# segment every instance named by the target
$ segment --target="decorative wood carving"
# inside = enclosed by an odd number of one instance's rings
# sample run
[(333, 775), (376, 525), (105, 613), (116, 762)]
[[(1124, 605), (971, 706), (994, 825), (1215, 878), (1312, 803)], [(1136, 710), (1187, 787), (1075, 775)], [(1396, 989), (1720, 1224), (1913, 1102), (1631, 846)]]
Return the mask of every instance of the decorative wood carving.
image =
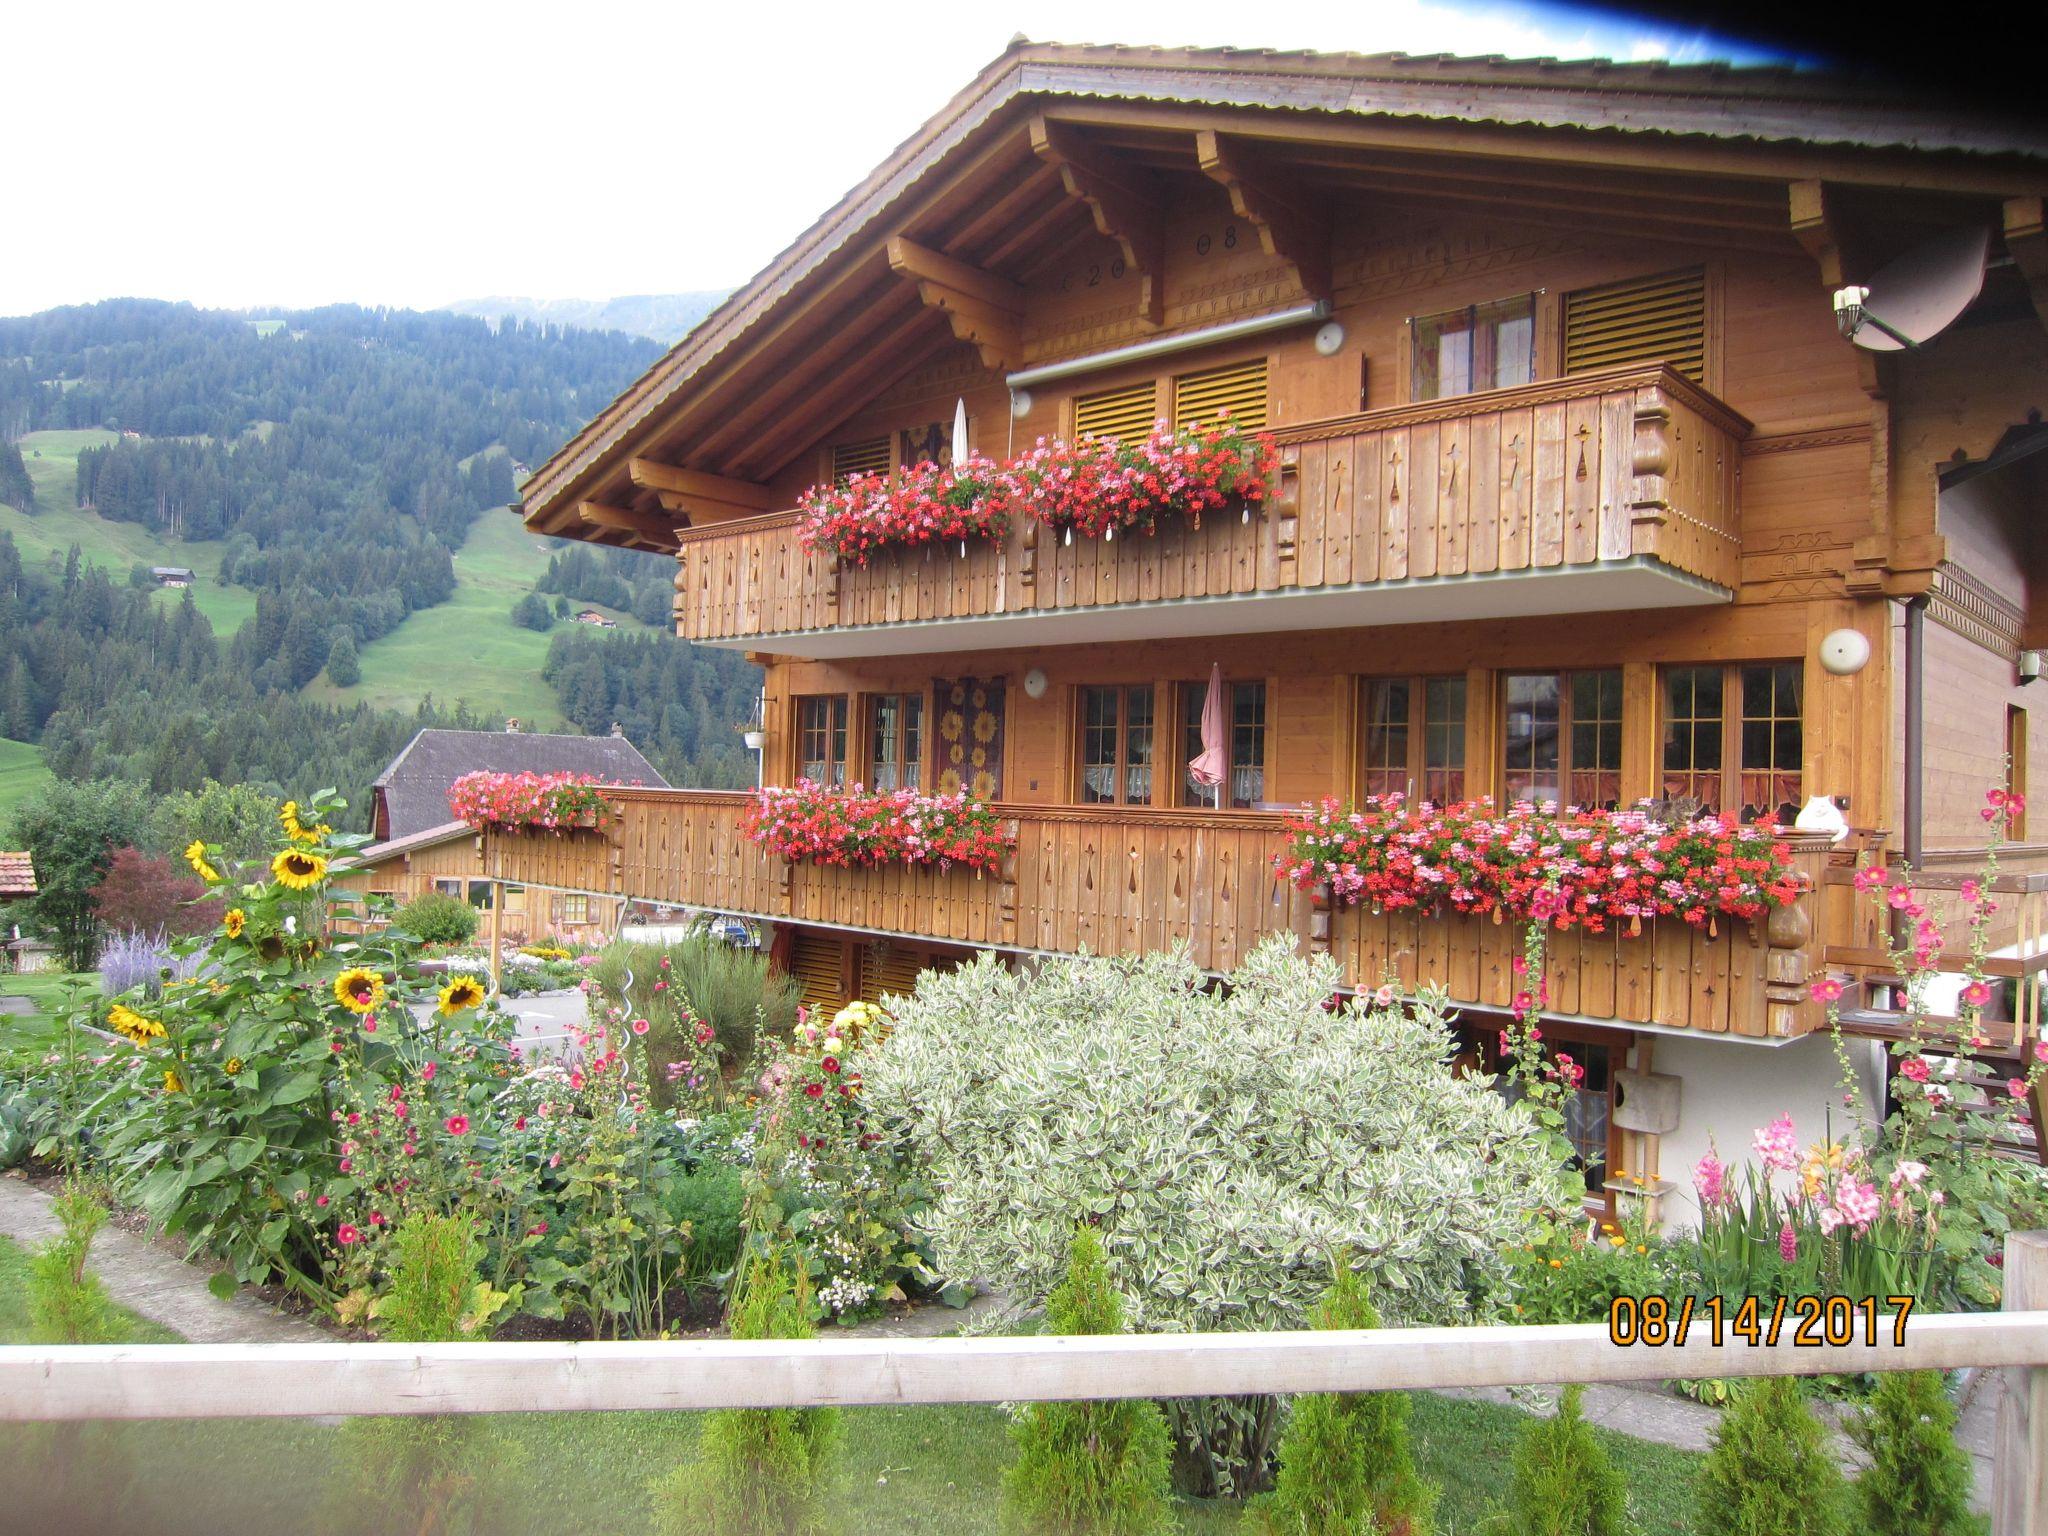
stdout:
[(1020, 318), (1026, 305), (1022, 287), (897, 235), (886, 243), (887, 258), (892, 272), (915, 283), (923, 306), (945, 313), (956, 339), (973, 345), (983, 366), (998, 372), (1016, 368), (1020, 362)]
[(1071, 125), (1049, 121), (1042, 116), (1033, 118), (1029, 130), (1033, 151), (1043, 160), (1057, 168), (1068, 195), (1087, 203), (1099, 233), (1117, 242), (1130, 273), (1137, 279), (1139, 319), (1155, 328), (1164, 323), (1163, 283), (1165, 240), (1163, 201), (1148, 172), (1121, 162)]
[(1302, 296), (1313, 299), (1329, 298), (1332, 289), (1330, 241), (1329, 197), (1310, 192), (1296, 178), (1265, 163), (1255, 147), (1205, 128), (1195, 134), (1197, 158), (1203, 172), (1225, 189), (1237, 215), (1255, 225), (1264, 251), (1287, 262)]

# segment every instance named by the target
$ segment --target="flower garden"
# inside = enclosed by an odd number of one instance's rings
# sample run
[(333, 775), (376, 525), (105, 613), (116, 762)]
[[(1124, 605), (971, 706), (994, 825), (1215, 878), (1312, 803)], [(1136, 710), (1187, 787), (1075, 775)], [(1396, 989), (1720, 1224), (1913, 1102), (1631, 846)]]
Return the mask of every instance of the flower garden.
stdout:
[[(1966, 1122), (1952, 1067), (1982, 1037), (1985, 885), (1963, 892), (1973, 968), (1953, 1027), (1924, 1005), (1944, 936), (1881, 865), (1858, 875), (1863, 898), (1902, 918), (1894, 957), (1923, 1028), (1901, 1043), (1894, 1106), (1859, 1105), (1844, 1046), (1845, 1135), (1802, 1147), (1782, 1116), (1691, 1170), (1698, 1219), (1663, 1232), (1626, 1196), (1613, 1222), (1587, 1221), (1560, 1122), (1574, 1066), (1542, 1041), (1543, 932), (1554, 926), (1752, 918), (1788, 898), (1782, 848), (1768, 829), (1458, 806), (1437, 814), (1395, 802), (1303, 813), (1285, 871), (1362, 901), (1498, 913), (1527, 925), (1526, 1003), (1504, 1041), (1514, 1094), (1457, 1072), (1442, 994), (1338, 996), (1333, 962), (1269, 940), (1217, 989), (1180, 954), (1057, 959), (1015, 970), (990, 957), (921, 979), (913, 996), (812, 1014), (759, 956), (702, 937), (526, 955), (543, 979), (582, 989), (588, 1016), (545, 1052), (522, 1040), (488, 978), (390, 912), (369, 936), (326, 934), (327, 871), (368, 839), (335, 833), (336, 803), (286, 806), (273, 852), (241, 867), (204, 842), (187, 851), (219, 921), (113, 992), (77, 991), (40, 1036), (0, 1055), (0, 1158), (66, 1178), (67, 1237), (29, 1275), (32, 1336), (121, 1337), (82, 1264), (93, 1223), (123, 1208), (334, 1328), (397, 1339), (642, 1338), (712, 1330), (776, 1339), (989, 1293), (974, 1326), (1085, 1332), (1603, 1321), (1616, 1298), (1903, 1297), (1935, 1311), (1997, 1306), (2004, 1232), (2048, 1223), (2041, 1172), (1983, 1155), (1985, 1115), (2019, 1116), (2042, 1062)], [(1442, 1529), (1748, 1531), (1727, 1512), (1767, 1506), (1793, 1480), (1820, 1533), (1910, 1475), (1959, 1497), (1952, 1406), (1938, 1379), (1827, 1379), (1887, 1469), (1846, 1485), (1797, 1390), (1683, 1382), (1688, 1396), (1730, 1405), (1718, 1448), (1702, 1461), (1594, 1432), (1569, 1400), (1556, 1420), (1402, 1394), (910, 1411), (735, 1413), (587, 1431), (659, 1448), (627, 1475), (614, 1463), (598, 1528), (726, 1531), (860, 1529), (1379, 1530)], [(382, 1529), (517, 1529), (597, 1474), (526, 1471), (547, 1444), (526, 1426), (363, 1424), (341, 1432), (261, 1427), (248, 1444), (318, 1446), (346, 1491), (376, 1468), (409, 1467), (404, 1487), (375, 1484)], [(756, 835), (786, 857), (989, 865), (1001, 836), (973, 804), (798, 790), (760, 796)], [(477, 799), (490, 816), (569, 819), (551, 787)], [(1554, 1525), (1561, 1467), (1585, 1518)], [(2013, 807), (1993, 803), (1991, 868)]]
[(1237, 502), (1250, 506), (1269, 498), (1278, 482), (1279, 452), (1269, 436), (1245, 434), (1225, 417), (1209, 424), (1175, 430), (1162, 423), (1145, 439), (1089, 438), (1074, 443), (1042, 438), (1029, 452), (1002, 464), (978, 456), (949, 467), (923, 463), (892, 474), (871, 473), (810, 488), (798, 503), (804, 547), (825, 550), (841, 561), (862, 566), (883, 550), (1005, 538), (1014, 518), (1027, 517), (1069, 536), (1112, 539), (1120, 529), (1152, 534), (1162, 517), (1179, 515), (1199, 526), (1200, 517)]

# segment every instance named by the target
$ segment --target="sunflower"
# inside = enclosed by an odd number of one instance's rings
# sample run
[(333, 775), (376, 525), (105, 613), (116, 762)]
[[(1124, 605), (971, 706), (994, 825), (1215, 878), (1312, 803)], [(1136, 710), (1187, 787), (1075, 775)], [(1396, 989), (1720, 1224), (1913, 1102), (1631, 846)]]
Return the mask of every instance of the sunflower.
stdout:
[(231, 1077), (239, 1075), (243, 1070), (245, 1063), (241, 1057), (230, 1057), (224, 1065), (225, 1074)]
[(223, 929), (229, 939), (238, 939), (244, 934), (246, 923), (246, 915), (242, 908), (230, 908), (223, 916)]
[(146, 1045), (150, 1040), (163, 1038), (167, 1032), (160, 1022), (142, 1015), (125, 1004), (116, 1003), (109, 1009), (108, 1022), (110, 1027), (138, 1046)]
[(207, 859), (207, 845), (203, 840), (195, 839), (185, 849), (184, 854), (192, 869), (203, 879), (210, 883), (219, 883), (222, 878), (219, 872)]
[(360, 1014), (372, 1012), (383, 1002), (385, 995), (384, 980), (378, 972), (362, 967), (350, 967), (337, 975), (333, 984), (333, 991), (337, 1001), (353, 1012)]
[(163, 1075), (163, 1088), (165, 1093), (178, 1093), (184, 1091), (184, 1084), (176, 1071), (167, 1069)]
[(440, 991), (438, 1011), (444, 1015), (450, 1015), (479, 1006), (485, 1000), (486, 992), (482, 984), (473, 978), (465, 976), (458, 976), (447, 983)]
[(319, 884), (325, 877), (327, 870), (327, 860), (322, 856), (294, 848), (279, 852), (271, 862), (273, 877), (286, 888), (304, 890)]
[(296, 842), (315, 843), (332, 834), (331, 826), (324, 824), (308, 825), (300, 818), (298, 802), (288, 800), (280, 807), (279, 818), (286, 835)]

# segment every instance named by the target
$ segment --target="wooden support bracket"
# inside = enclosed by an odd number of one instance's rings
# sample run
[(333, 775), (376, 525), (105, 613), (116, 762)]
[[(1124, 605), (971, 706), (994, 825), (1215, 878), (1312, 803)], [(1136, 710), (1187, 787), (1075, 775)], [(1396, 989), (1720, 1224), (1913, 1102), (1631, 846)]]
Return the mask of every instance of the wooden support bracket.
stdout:
[(2008, 253), (2025, 281), (2038, 318), (2048, 327), (2048, 200), (2039, 197), (2009, 199), (2003, 207), (2003, 235)]
[(1315, 196), (1293, 177), (1266, 164), (1253, 147), (1207, 128), (1195, 134), (1198, 161), (1203, 172), (1227, 191), (1235, 214), (1257, 228), (1263, 250), (1289, 264), (1304, 298), (1327, 299), (1331, 293), (1331, 234), (1327, 200)]
[(584, 526), (626, 533), (635, 541), (655, 550), (673, 553), (678, 547), (676, 525), (665, 516), (586, 500), (576, 503), (576, 518)]
[(975, 346), (985, 367), (998, 372), (1014, 370), (1021, 362), (1021, 322), (1025, 297), (1021, 286), (919, 244), (901, 235), (887, 241), (887, 255), (891, 271), (916, 283), (922, 306), (945, 314), (956, 338)]
[(1072, 125), (1038, 116), (1030, 124), (1031, 144), (1039, 158), (1058, 169), (1067, 194), (1088, 204), (1099, 233), (1119, 244), (1128, 272), (1137, 279), (1139, 317), (1154, 328), (1164, 324), (1163, 285), (1165, 222), (1161, 197), (1144, 169), (1123, 163)]

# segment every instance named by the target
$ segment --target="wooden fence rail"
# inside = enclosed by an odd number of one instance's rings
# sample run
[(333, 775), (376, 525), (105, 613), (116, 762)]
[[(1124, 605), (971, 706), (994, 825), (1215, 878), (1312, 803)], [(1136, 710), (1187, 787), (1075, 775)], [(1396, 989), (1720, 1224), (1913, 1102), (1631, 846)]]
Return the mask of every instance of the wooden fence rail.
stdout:
[(1776, 1345), (1714, 1340), (1700, 1318), (1684, 1345), (1618, 1347), (1603, 1324), (1121, 1336), (477, 1344), (337, 1344), (0, 1347), (0, 1422), (511, 1413), (974, 1403), (1406, 1389), (1965, 1368), (2008, 1369), (1995, 1466), (1996, 1536), (2039, 1536), (2048, 1529), (2048, 1233), (2014, 1234), (2007, 1247), (2005, 1312), (1911, 1316), (1897, 1335), (1883, 1315), (1873, 1344), (1858, 1313), (1855, 1343), (1821, 1348), (1798, 1345), (1788, 1324)]

